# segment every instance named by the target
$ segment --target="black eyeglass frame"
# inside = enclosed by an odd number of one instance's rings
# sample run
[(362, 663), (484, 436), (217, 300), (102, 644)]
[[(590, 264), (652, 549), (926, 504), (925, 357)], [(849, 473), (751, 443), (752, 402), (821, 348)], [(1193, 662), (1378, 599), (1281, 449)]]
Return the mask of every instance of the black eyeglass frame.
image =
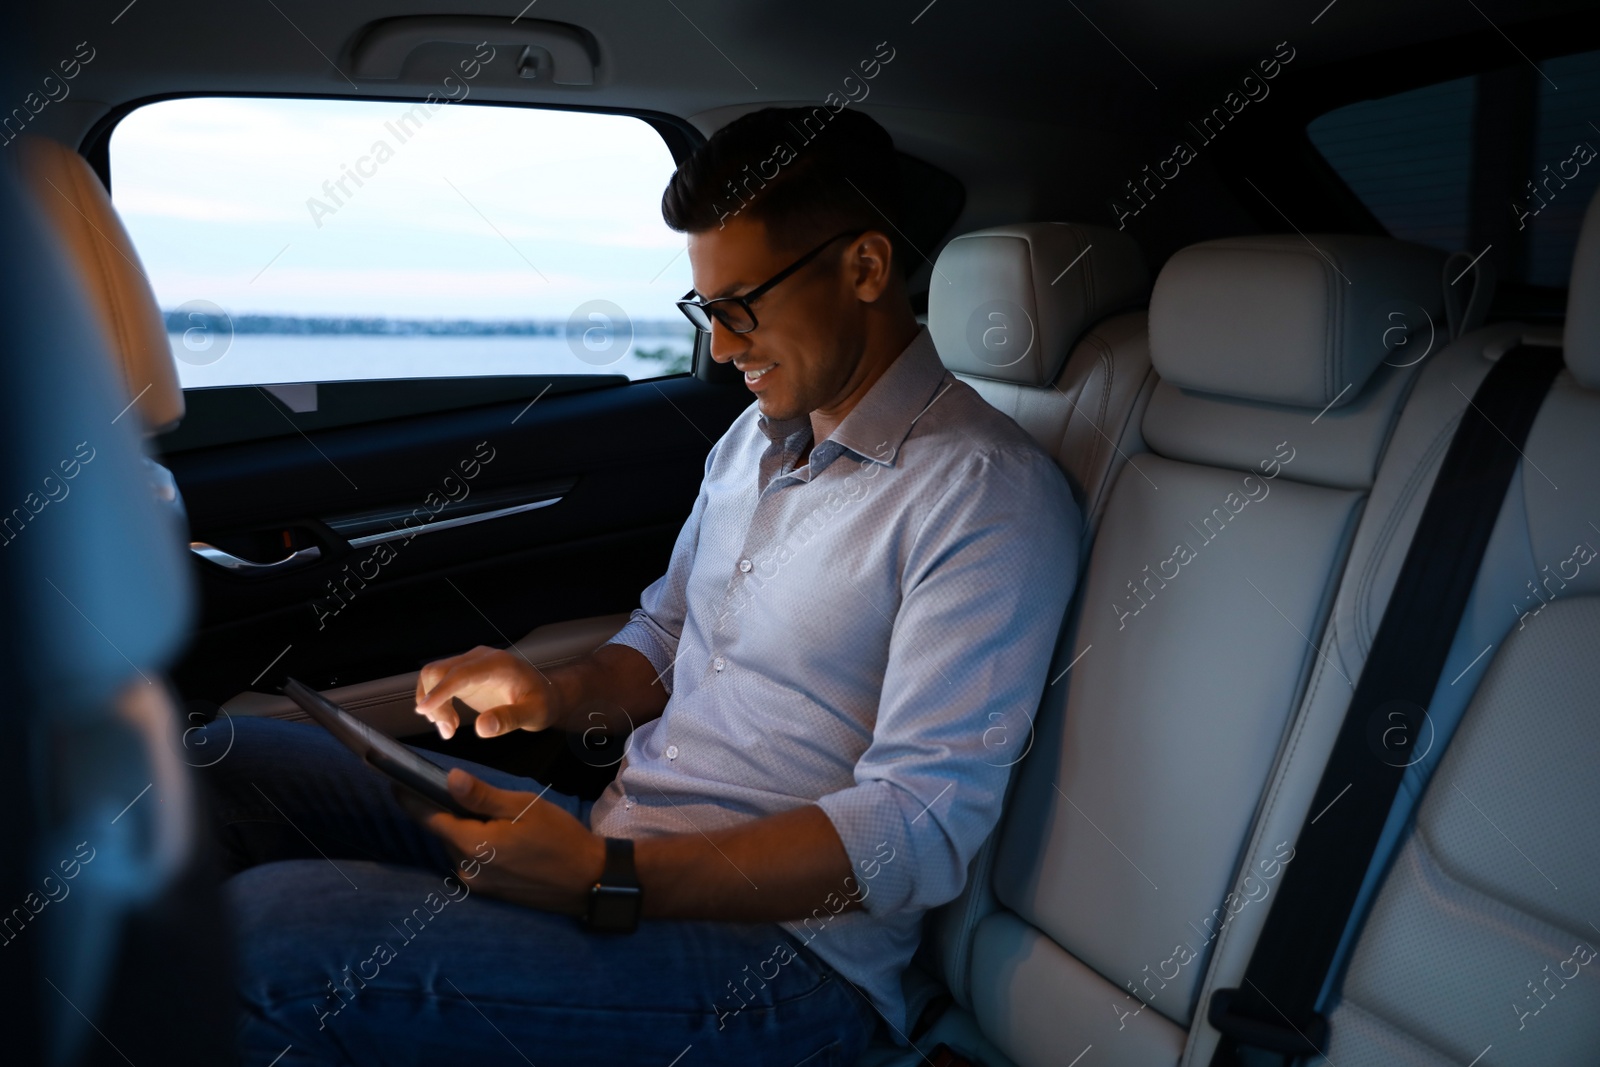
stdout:
[[(703, 301), (694, 299), (695, 291), (692, 287), (676, 305), (700, 332), (711, 332), (713, 317), (732, 333), (741, 334), (752, 332), (759, 324), (751, 303), (803, 268), (839, 239), (847, 237), (854, 238), (866, 233), (868, 228), (837, 233), (749, 292), (738, 296), (721, 297)], [(716, 306), (730, 304), (738, 306), (749, 319), (750, 325), (744, 329), (737, 329)], [(704, 326), (696, 316), (696, 312), (705, 318)]]

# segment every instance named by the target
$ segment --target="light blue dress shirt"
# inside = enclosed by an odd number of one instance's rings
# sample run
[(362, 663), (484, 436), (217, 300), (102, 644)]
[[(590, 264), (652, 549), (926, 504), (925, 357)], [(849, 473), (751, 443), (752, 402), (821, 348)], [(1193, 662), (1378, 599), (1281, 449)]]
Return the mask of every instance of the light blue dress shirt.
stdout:
[[(844, 892), (817, 901), (810, 915), (783, 925), (871, 999), (904, 1042), (909, 1023), (900, 978), (920, 940), (923, 912), (960, 894), (972, 858), (998, 822), (1006, 783), (1031, 727), (1077, 572), (1080, 513), (1064, 474), (1031, 437), (943, 367), (924, 328), (802, 467), (794, 464), (811, 437), (809, 417), (769, 421), (752, 402), (709, 452), (701, 489), (663, 576), (647, 587), (627, 626), (612, 639), (647, 656), (670, 695), (662, 716), (634, 730), (618, 775), (591, 809), (591, 829), (608, 837), (709, 832), (811, 803), (830, 818), (850, 859), (863, 910), (845, 912)], [(736, 1008), (737, 984), (756, 974), (732, 974), (717, 1010)]]

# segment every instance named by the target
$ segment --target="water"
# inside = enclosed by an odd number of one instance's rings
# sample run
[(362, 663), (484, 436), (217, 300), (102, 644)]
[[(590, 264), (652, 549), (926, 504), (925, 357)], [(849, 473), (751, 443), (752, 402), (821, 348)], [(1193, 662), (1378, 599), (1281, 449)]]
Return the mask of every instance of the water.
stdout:
[[(692, 329), (677, 333), (639, 334), (628, 345), (612, 344), (613, 351), (585, 349), (580, 338), (575, 344), (586, 358), (580, 358), (565, 338), (548, 336), (401, 336), (330, 334), (236, 334), (230, 339), (218, 336), (186, 338), (181, 332), (169, 335), (183, 388), (299, 382), (549, 374), (626, 374), (632, 381), (687, 370), (693, 343)], [(667, 359), (641, 358), (640, 352), (667, 352)]]

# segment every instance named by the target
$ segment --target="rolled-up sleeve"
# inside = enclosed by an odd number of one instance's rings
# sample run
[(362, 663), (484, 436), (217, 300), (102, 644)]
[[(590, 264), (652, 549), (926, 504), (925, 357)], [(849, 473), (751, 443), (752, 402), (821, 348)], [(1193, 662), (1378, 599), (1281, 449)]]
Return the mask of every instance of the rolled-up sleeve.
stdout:
[[(673, 665), (676, 659), (687, 612), (687, 587), (697, 551), (702, 520), (708, 493), (703, 482), (688, 518), (680, 530), (666, 571), (642, 592), (640, 606), (634, 609), (627, 624), (605, 644), (622, 644), (644, 655), (655, 669), (667, 695), (673, 692)], [(706, 472), (710, 469), (721, 441), (707, 455)]]
[(930, 909), (958, 896), (971, 860), (998, 821), (1009, 775), (1026, 744), (1078, 570), (1079, 512), (1065, 478), (1046, 454), (1016, 449), (997, 449), (973, 455), (928, 513), (908, 551), (872, 741), (855, 766), (855, 785), (822, 797), (816, 802), (830, 818), (849, 856), (867, 913), (880, 916), (905, 908)]

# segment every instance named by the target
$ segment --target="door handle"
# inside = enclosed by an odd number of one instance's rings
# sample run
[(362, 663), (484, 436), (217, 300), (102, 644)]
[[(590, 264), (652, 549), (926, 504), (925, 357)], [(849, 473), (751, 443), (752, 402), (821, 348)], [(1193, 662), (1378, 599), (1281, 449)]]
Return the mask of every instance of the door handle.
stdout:
[(559, 503), (563, 499), (560, 495), (546, 499), (424, 523), (415, 526), (379, 532), (351, 538), (348, 543), (353, 549), (404, 538), (408, 539), (415, 535), (440, 531), (478, 523), (492, 519), (529, 512)]
[(316, 561), (322, 555), (320, 547), (313, 546), (296, 550), (281, 560), (269, 562), (258, 562), (244, 559), (205, 542), (190, 542), (191, 552), (217, 566), (236, 574), (258, 576), (281, 572)]

